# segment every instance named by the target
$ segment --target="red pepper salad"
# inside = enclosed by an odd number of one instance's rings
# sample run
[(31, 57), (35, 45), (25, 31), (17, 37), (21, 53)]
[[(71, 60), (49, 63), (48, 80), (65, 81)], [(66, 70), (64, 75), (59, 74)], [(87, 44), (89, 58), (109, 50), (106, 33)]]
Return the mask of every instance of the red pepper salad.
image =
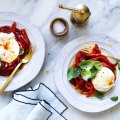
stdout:
[(30, 47), (31, 44), (26, 31), (25, 29), (21, 29), (17, 28), (17, 25), (15, 21), (11, 26), (5, 25), (6, 26), (1, 26), (0, 29), (0, 76), (9, 76), (18, 64), (20, 61), (20, 60), (24, 58), (26, 54), (28, 54)]
[(90, 53), (82, 51), (83, 50), (78, 51), (76, 55), (75, 56), (74, 62), (72, 64), (68, 69), (67, 74), (67, 78), (69, 81), (74, 87), (74, 88), (82, 94), (86, 96), (86, 97), (90, 97), (95, 96), (99, 98), (101, 98), (105, 95), (103, 94), (108, 91), (113, 87), (115, 79), (116, 65), (118, 64), (110, 62), (108, 58), (104, 55), (102, 54), (100, 49), (98, 45), (96, 44), (95, 44)]

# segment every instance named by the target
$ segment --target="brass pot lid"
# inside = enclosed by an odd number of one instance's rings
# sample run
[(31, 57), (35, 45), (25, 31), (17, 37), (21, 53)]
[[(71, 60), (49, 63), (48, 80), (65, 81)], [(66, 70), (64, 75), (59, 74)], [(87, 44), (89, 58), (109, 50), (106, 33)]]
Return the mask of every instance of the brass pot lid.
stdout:
[(73, 16), (77, 19), (75, 20), (79, 20), (84, 21), (91, 15), (89, 8), (85, 5), (81, 4), (75, 7), (80, 11), (72, 11)]

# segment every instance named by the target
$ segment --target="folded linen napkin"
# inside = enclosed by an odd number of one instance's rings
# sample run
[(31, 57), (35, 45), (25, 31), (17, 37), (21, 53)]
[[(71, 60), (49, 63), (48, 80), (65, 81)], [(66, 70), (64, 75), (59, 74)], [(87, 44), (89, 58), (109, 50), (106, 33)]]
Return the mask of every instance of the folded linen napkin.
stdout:
[(0, 120), (34, 120), (66, 120), (66, 119), (62, 114), (67, 108), (67, 106), (51, 91), (45, 84), (41, 83), (40, 84), (40, 85), (33, 89), (32, 87), (26, 90), (18, 91), (20, 92), (15, 92), (14, 97), (13, 95), (13, 100), (1, 111), (0, 112)]

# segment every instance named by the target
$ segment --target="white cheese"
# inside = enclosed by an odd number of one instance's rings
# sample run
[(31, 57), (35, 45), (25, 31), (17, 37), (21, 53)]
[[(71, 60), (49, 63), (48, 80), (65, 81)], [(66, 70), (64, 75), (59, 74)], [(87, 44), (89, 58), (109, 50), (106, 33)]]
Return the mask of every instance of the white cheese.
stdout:
[(5, 33), (0, 33), (0, 57), (1, 61), (3, 61), (9, 63), (13, 62), (18, 56), (19, 54), (20, 48), (18, 43), (15, 38), (15, 35), (12, 33), (9, 34)]
[(92, 78), (92, 82), (96, 90), (100, 91), (101, 92), (107, 92), (108, 91), (113, 87), (115, 78), (114, 74), (109, 68), (105, 67), (104, 66), (101, 70), (100, 72), (99, 70), (99, 72), (93, 80)]

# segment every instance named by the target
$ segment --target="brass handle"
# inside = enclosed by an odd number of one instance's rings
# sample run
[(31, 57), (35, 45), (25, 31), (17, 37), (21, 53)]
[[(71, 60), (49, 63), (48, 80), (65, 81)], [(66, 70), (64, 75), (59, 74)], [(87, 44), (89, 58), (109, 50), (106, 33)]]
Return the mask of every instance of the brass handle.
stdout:
[(65, 6), (62, 4), (57, 5), (60, 7), (58, 8), (66, 9), (67, 10), (80, 12), (80, 10), (75, 8)]
[(14, 70), (5, 82), (0, 90), (0, 93), (1, 95), (4, 90), (8, 85), (17, 71), (21, 65), (22, 63), (21, 61), (16, 67)]

